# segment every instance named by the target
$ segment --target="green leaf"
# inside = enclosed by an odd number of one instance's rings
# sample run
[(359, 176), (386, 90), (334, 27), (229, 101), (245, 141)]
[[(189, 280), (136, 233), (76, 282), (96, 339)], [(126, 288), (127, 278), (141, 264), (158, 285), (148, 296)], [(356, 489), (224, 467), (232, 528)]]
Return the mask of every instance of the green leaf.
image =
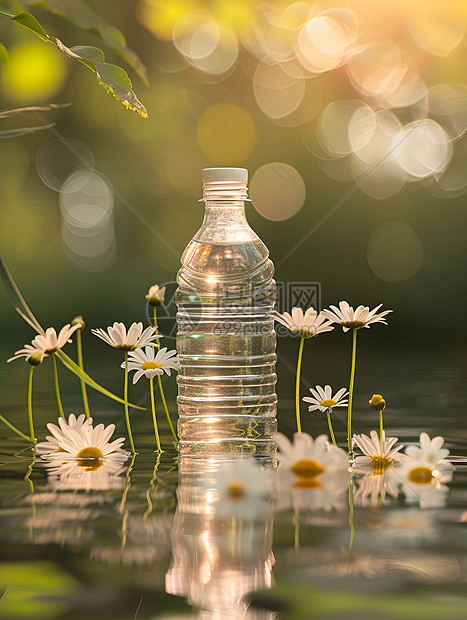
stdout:
[(22, 106), (5, 109), (0, 112), (0, 119), (6, 118), (17, 115), (23, 113), (39, 111), (48, 111), (65, 107), (68, 107), (72, 104), (68, 103), (62, 104), (45, 104), (38, 106)]
[(28, 13), (20, 13), (11, 18), (14, 22), (19, 24), (29, 29), (33, 32), (43, 40), (47, 42), (51, 42), (50, 38), (42, 27), (32, 15)]
[(127, 43), (124, 35), (118, 28), (108, 23), (98, 15), (82, 0), (23, 0), (23, 4), (39, 7), (68, 20), (76, 26), (97, 36), (109, 47), (117, 53), (135, 70), (146, 85), (149, 85), (146, 72), (146, 68), (134, 50), (127, 47)]
[(55, 122), (50, 124), (46, 124), (41, 126), (19, 128), (10, 130), (6, 130), (0, 131), (0, 139), (7, 138), (17, 137), (29, 134), (38, 131), (42, 130), (47, 129), (55, 125)]
[(48, 35), (36, 19), (30, 13), (19, 13), (0, 7), (0, 16), (6, 16), (16, 23), (32, 31), (44, 41), (54, 44), (69, 57), (81, 62), (95, 73), (100, 85), (104, 87), (106, 91), (110, 93), (128, 109), (135, 111), (144, 118), (148, 117), (146, 109), (133, 92), (131, 80), (123, 69), (112, 64), (106, 63), (104, 53), (98, 48), (83, 46), (79, 46), (70, 49), (58, 39)]
[[(44, 335), (45, 331), (35, 317), (25, 301), (20, 291), (12, 277), (2, 256), (0, 254), (0, 275), (13, 306), (23, 319), (40, 334)], [(120, 403), (124, 403), (124, 400), (109, 391), (101, 386), (90, 377), (70, 358), (61, 350), (57, 352), (57, 356), (66, 367), (91, 387)], [(129, 403), (131, 407), (136, 409), (145, 410), (145, 408)]]
[(7, 61), (8, 59), (8, 53), (6, 48), (1, 42), (0, 45), (0, 61)]
[[(114, 395), (109, 391), (101, 386), (90, 377), (68, 356), (60, 349), (56, 354), (57, 356), (64, 365), (66, 367), (89, 385), (89, 386), (111, 398), (123, 404), (126, 402), (124, 400)], [(145, 410), (145, 408), (129, 403), (129, 407), (141, 410)]]

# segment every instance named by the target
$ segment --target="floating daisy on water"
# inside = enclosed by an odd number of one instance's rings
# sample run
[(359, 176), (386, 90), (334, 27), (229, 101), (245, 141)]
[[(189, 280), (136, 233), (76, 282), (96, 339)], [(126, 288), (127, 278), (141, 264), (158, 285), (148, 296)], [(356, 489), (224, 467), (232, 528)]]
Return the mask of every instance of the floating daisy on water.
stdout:
[[(330, 444), (327, 440), (327, 436), (321, 435), (314, 439), (306, 433), (294, 433), (293, 444), (283, 433), (277, 433), (273, 436), (278, 445), (278, 460), (279, 464), (276, 481), (276, 509), (282, 509), (292, 503), (294, 507), (323, 508), (328, 509), (342, 505), (342, 495), (348, 485), (348, 459), (344, 451)], [(345, 472), (345, 476), (338, 476), (334, 472)]]
[(308, 308), (305, 313), (298, 307), (293, 307), (290, 315), (287, 311), (282, 314), (274, 312), (274, 319), (289, 329), (294, 334), (306, 338), (310, 338), (322, 333), (333, 330), (332, 322), (327, 320), (322, 314), (317, 312), (313, 307)]
[(74, 414), (70, 414), (67, 421), (62, 418), (58, 418), (58, 426), (48, 422), (47, 427), (52, 435), (46, 437), (46, 441), (42, 442), (36, 444), (35, 449), (36, 453), (41, 455), (59, 452), (63, 452), (64, 450), (60, 445), (60, 441), (63, 440), (70, 429), (75, 429), (79, 430), (84, 426), (91, 426), (93, 422), (92, 418), (85, 418), (85, 414), (81, 414), (77, 418)]
[[(129, 354), (128, 367), (128, 371), (136, 371), (133, 380), (134, 385), (143, 375), (148, 379), (152, 378), (158, 374), (161, 375), (165, 372), (169, 376), (172, 369), (179, 370), (180, 364), (178, 357), (176, 357), (177, 351), (173, 350), (168, 351), (166, 347), (161, 349), (156, 352), (152, 346), (147, 346), (144, 351), (137, 349)], [(121, 367), (125, 368), (125, 363), (122, 363)]]
[[(124, 462), (129, 455), (121, 447), (125, 438), (119, 438), (111, 442), (109, 441), (115, 429), (115, 424), (106, 427), (101, 423), (93, 429), (91, 417), (83, 422), (77, 420), (71, 424), (62, 424), (59, 430), (53, 425), (49, 425), (49, 429), (58, 441), (58, 448), (47, 454), (41, 453), (48, 458), (63, 461), (78, 461), (78, 464), (100, 467), (99, 461), (108, 460), (119, 462)], [(51, 445), (55, 442), (49, 441)], [(46, 446), (41, 446), (42, 450)]]
[(152, 326), (148, 327), (143, 331), (143, 324), (134, 322), (127, 331), (125, 324), (116, 322), (111, 326), (107, 327), (107, 333), (100, 328), (90, 330), (94, 335), (100, 338), (113, 347), (119, 350), (127, 351), (133, 351), (146, 345), (157, 346), (153, 341), (163, 336), (158, 335), (156, 328)]
[(389, 310), (376, 314), (383, 304), (379, 305), (370, 311), (369, 307), (361, 305), (354, 310), (346, 301), (340, 301), (338, 307), (331, 305), (329, 309), (323, 310), (321, 314), (332, 322), (340, 324), (345, 332), (351, 329), (369, 328), (370, 325), (377, 322), (387, 324), (384, 317), (393, 310)]
[(372, 430), (369, 437), (363, 434), (353, 436), (353, 442), (363, 451), (363, 456), (357, 456), (354, 462), (356, 470), (361, 470), (365, 471), (372, 470), (373, 473), (380, 474), (389, 468), (397, 461), (401, 461), (406, 457), (399, 453), (404, 445), (395, 446), (399, 438), (394, 437), (386, 438), (385, 431), (382, 432), (382, 441), (375, 430)]
[(445, 439), (439, 436), (431, 439), (427, 433), (420, 433), (420, 446), (410, 446), (406, 448), (406, 458), (400, 470), (402, 481), (402, 490), (409, 504), (418, 503), (421, 508), (430, 507), (439, 507), (444, 505), (448, 491), (446, 483), (452, 481), (453, 465), (444, 459), (449, 455), (449, 450), (442, 447)]

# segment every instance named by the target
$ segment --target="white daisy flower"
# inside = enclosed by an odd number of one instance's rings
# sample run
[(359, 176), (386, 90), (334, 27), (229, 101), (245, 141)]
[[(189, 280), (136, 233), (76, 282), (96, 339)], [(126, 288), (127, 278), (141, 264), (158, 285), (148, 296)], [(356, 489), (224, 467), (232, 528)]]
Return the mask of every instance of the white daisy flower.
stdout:
[(115, 323), (107, 328), (107, 333), (101, 328), (91, 330), (92, 333), (103, 340), (111, 346), (117, 349), (125, 351), (133, 351), (146, 345), (157, 346), (153, 341), (163, 336), (157, 334), (157, 330), (154, 326), (147, 327), (143, 332), (143, 324), (134, 322), (127, 331), (124, 323)]
[[(150, 379), (157, 375), (162, 375), (164, 372), (169, 375), (171, 374), (171, 369), (179, 370), (180, 364), (179, 360), (176, 356), (176, 350), (167, 351), (166, 346), (156, 352), (152, 346), (147, 346), (144, 351), (138, 349), (129, 354), (128, 367), (129, 371), (136, 371), (133, 380), (133, 385), (144, 375)], [(125, 362), (120, 366), (125, 369)]]
[(47, 424), (47, 427), (52, 434), (51, 436), (46, 436), (46, 441), (35, 444), (35, 452), (42, 455), (64, 451), (60, 444), (60, 440), (64, 439), (70, 429), (75, 429), (79, 430), (83, 428), (83, 426), (92, 426), (93, 420), (92, 418), (85, 418), (85, 414), (81, 414), (77, 418), (74, 414), (70, 414), (67, 421), (60, 417), (58, 419), (59, 426), (51, 423)]
[(159, 288), (158, 284), (153, 286), (151, 286), (146, 297), (146, 299), (151, 306), (159, 306), (164, 302), (165, 298), (166, 286)]
[(325, 472), (342, 471), (348, 471), (348, 458), (344, 451), (329, 444), (326, 435), (321, 435), (314, 439), (307, 433), (295, 433), (293, 443), (282, 433), (275, 433), (273, 436), (278, 445), (278, 453), (279, 471), (288, 472), (291, 486), (298, 487), (313, 486), (320, 475)]
[(442, 447), (444, 443), (444, 438), (440, 436), (434, 437), (432, 440), (426, 432), (422, 432), (420, 435), (420, 446), (413, 445), (406, 447), (405, 454), (409, 457), (430, 463), (435, 466), (448, 456), (450, 452), (448, 449)]
[(321, 314), (332, 322), (340, 324), (345, 332), (351, 329), (369, 328), (370, 324), (379, 322), (387, 325), (384, 317), (393, 310), (388, 310), (378, 314), (376, 313), (383, 304), (379, 305), (370, 311), (368, 307), (360, 305), (355, 311), (346, 301), (341, 301), (338, 308), (332, 305), (330, 306), (331, 310), (327, 309), (323, 310)]
[(449, 454), (449, 450), (442, 448), (445, 439), (439, 436), (431, 439), (426, 432), (420, 434), (420, 446), (410, 446), (406, 448), (406, 459), (399, 470), (402, 478), (402, 489), (408, 504), (419, 504), (420, 508), (432, 507), (436, 508), (444, 505), (449, 490), (445, 483), (451, 481), (454, 468), (452, 464), (444, 460)]
[(449, 455), (449, 450), (442, 447), (445, 439), (440, 436), (430, 439), (427, 433), (421, 433), (420, 438), (420, 446), (408, 446), (405, 451), (406, 457), (401, 473), (408, 482), (418, 485), (431, 484), (436, 484), (437, 481), (442, 482), (450, 481), (452, 477), (453, 465), (444, 459)]
[(406, 457), (398, 452), (404, 447), (401, 443), (399, 446), (394, 447), (399, 438), (393, 437), (386, 438), (385, 430), (382, 434), (382, 443), (378, 433), (374, 430), (372, 430), (369, 437), (363, 434), (353, 436), (353, 443), (360, 448), (364, 455), (356, 457), (354, 463), (356, 470), (371, 471), (375, 474), (381, 474), (394, 464), (397, 461), (401, 461)]
[[(109, 440), (115, 429), (115, 424), (105, 427), (102, 423), (94, 428), (85, 422), (79, 428), (77, 425), (65, 427), (65, 424), (61, 426), (62, 434), (59, 440), (59, 446), (60, 450), (47, 454), (46, 458), (63, 461), (77, 461), (85, 465), (90, 462), (100, 466), (96, 461), (105, 460), (110, 460), (121, 463), (127, 459), (128, 455), (121, 447), (125, 438), (119, 438), (110, 443)], [(50, 424), (49, 429), (57, 439), (57, 437), (54, 432)]]
[(319, 313), (312, 307), (306, 310), (305, 315), (300, 307), (293, 307), (291, 313), (285, 312), (281, 314), (277, 312), (273, 313), (274, 319), (285, 326), (295, 334), (301, 337), (310, 338), (318, 334), (333, 330), (332, 321), (327, 321), (321, 312)]
[(58, 336), (54, 328), (51, 327), (47, 329), (45, 335), (38, 334), (32, 341), (32, 345), (37, 349), (41, 349), (47, 354), (53, 353), (62, 348), (66, 343), (71, 342), (71, 336), (76, 330), (80, 328), (80, 324), (73, 325), (67, 324), (60, 331)]
[(47, 329), (44, 335), (40, 334), (33, 339), (31, 345), (27, 345), (22, 349), (16, 351), (14, 356), (6, 361), (9, 362), (22, 357), (33, 365), (39, 365), (43, 360), (44, 356), (52, 354), (63, 347), (66, 343), (71, 342), (70, 337), (76, 330), (80, 328), (80, 324), (71, 326), (67, 323), (60, 331), (58, 335), (53, 327)]
[(309, 403), (308, 411), (313, 411), (318, 410), (325, 413), (327, 410), (331, 410), (335, 407), (343, 407), (348, 405), (348, 401), (345, 399), (348, 394), (346, 388), (339, 389), (333, 397), (332, 394), (332, 390), (331, 386), (327, 385), (323, 388), (317, 384), (314, 389), (310, 387), (310, 391), (313, 397), (304, 397), (302, 400)]
[(246, 459), (235, 462), (220, 463), (217, 471), (206, 475), (203, 486), (209, 489), (213, 488), (217, 491), (218, 501), (214, 504), (217, 517), (233, 516), (245, 519), (252, 519), (261, 514), (267, 509), (269, 499), (272, 494), (271, 471), (262, 469), (252, 459)]
[(30, 345), (26, 344), (24, 348), (16, 351), (14, 356), (8, 359), (7, 362), (8, 363), (22, 357), (33, 366), (41, 364), (43, 360), (46, 355), (45, 351), (35, 346)]

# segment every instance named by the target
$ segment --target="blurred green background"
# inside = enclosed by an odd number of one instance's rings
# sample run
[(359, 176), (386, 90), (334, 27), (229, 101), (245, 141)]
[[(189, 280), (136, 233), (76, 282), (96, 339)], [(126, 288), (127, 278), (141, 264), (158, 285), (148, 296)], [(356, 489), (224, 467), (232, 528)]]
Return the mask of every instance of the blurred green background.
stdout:
[[(104, 49), (107, 60), (125, 68), (133, 82), (133, 89), (150, 114), (147, 120), (128, 110), (99, 86), (92, 72), (7, 18), (0, 22), (0, 39), (9, 54), (0, 64), (0, 109), (21, 105), (71, 102), (70, 108), (0, 120), (0, 130), (55, 121), (54, 128), (0, 141), (1, 252), (29, 304), (43, 325), (59, 327), (81, 313), (90, 327), (105, 326), (115, 321), (147, 320), (144, 296), (151, 284), (174, 282), (182, 251), (202, 222), (201, 168), (228, 164), (249, 168), (253, 206), (247, 207), (250, 224), (269, 248), (279, 282), (321, 282), (321, 307), (346, 299), (352, 304), (391, 307), (390, 328), (378, 328), (377, 344), (399, 340), (455, 352), (462, 337), (466, 298), (467, 260), (465, 194), (467, 175), (465, 152), (465, 2), (371, 1), (285, 2), (162, 0), (104, 0), (87, 3), (99, 16), (120, 29), (147, 68), (148, 87), (123, 60), (94, 34), (28, 1), (28, 6), (3, 0), (10, 9), (31, 11), (50, 34), (69, 45), (93, 45)], [(0, 354), (5, 358), (34, 336), (10, 306), (3, 288), (0, 292), (2, 341)], [(406, 137), (406, 150), (394, 149), (398, 139)]]

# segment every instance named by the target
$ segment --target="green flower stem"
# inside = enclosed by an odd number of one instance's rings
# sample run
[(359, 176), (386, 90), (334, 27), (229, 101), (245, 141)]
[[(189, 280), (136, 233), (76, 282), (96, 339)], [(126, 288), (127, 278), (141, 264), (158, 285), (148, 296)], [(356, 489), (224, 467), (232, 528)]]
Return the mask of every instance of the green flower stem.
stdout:
[(348, 412), (348, 419), (347, 423), (348, 427), (348, 449), (349, 459), (353, 459), (352, 438), (352, 428), (351, 424), (352, 410), (352, 406), (354, 383), (355, 374), (356, 356), (357, 329), (353, 329), (352, 346), (352, 353), (351, 370), (349, 391)]
[(28, 395), (27, 400), (28, 416), (30, 433), (31, 441), (36, 444), (33, 422), (32, 401), (32, 393), (33, 377), (34, 365), (31, 365), (30, 370), (28, 384)]
[(156, 439), (157, 451), (160, 452), (161, 450), (160, 440), (158, 430), (156, 416), (155, 404), (154, 393), (154, 378), (150, 376), (150, 390), (151, 404), (153, 420), (155, 435)]
[(300, 409), (300, 400), (299, 396), (300, 390), (300, 377), (302, 360), (305, 337), (301, 337), (300, 341), (298, 357), (297, 363), (296, 380), (296, 414), (297, 430), (300, 434), (302, 432), (301, 428)]
[(329, 407), (327, 410), (327, 417), (329, 429), (332, 440), (333, 443), (336, 448), (338, 447), (336, 441), (335, 436), (333, 430), (331, 419), (331, 410)]
[(60, 394), (58, 378), (58, 373), (56, 360), (55, 353), (52, 353), (53, 366), (54, 370), (54, 377), (55, 389), (57, 404), (60, 416), (64, 419), (65, 419), (65, 417), (62, 405)]
[(29, 442), (36, 443), (36, 440), (32, 440), (31, 437), (29, 437), (23, 433), (12, 424), (5, 418), (1, 415), (0, 416), (0, 421), (1, 421), (9, 428), (18, 435), (24, 439)]
[(135, 454), (135, 450), (131, 428), (130, 424), (128, 408), (128, 351), (125, 350), (125, 366), (124, 389), (124, 398), (125, 416), (127, 428), (130, 444), (132, 454)]
[(350, 554), (352, 550), (355, 530), (354, 529), (354, 524), (353, 517), (354, 513), (353, 504), (353, 481), (351, 476), (349, 480), (348, 494), (349, 508), (349, 515), (350, 537), (348, 549), (348, 553)]
[(380, 431), (380, 443), (382, 447), (383, 441), (383, 411), (380, 411), (379, 413)]
[[(158, 375), (158, 380), (159, 388), (164, 409), (167, 420), (172, 434), (174, 438), (176, 443), (178, 444), (178, 438), (173, 426), (168, 409), (162, 385), (161, 375)], [(153, 306), (153, 322), (156, 329), (156, 334), (158, 333), (157, 316), (156, 306)], [(156, 342), (160, 350), (160, 339), (156, 337)]]
[[(82, 329), (78, 329), (76, 333), (76, 340), (77, 352), (78, 364), (81, 369), (84, 373), (84, 368), (82, 346), (82, 339), (81, 335)], [(90, 418), (90, 412), (87, 394), (86, 385), (84, 381), (80, 379), (81, 390), (84, 409), (86, 418)]]

